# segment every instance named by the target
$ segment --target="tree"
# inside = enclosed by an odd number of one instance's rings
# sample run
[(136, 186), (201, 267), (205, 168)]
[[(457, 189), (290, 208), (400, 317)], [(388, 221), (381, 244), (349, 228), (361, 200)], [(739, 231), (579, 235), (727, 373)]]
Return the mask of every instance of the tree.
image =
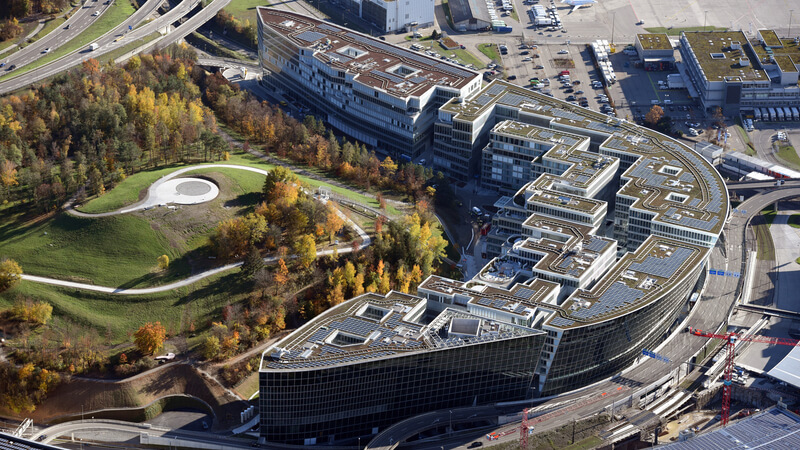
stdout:
[(20, 298), (13, 304), (11, 311), (12, 316), (21, 321), (30, 322), (41, 325), (45, 325), (50, 319), (52, 315), (52, 306), (45, 302), (34, 301), (29, 298)]
[(295, 245), (295, 252), (301, 265), (306, 269), (308, 269), (312, 266), (316, 259), (316, 244), (313, 236), (309, 234), (301, 236)]
[(280, 258), (278, 262), (278, 268), (274, 275), (274, 280), (276, 284), (276, 295), (278, 292), (278, 287), (282, 287), (288, 282), (289, 278), (289, 272), (287, 267), (283, 258)]
[(219, 338), (213, 335), (207, 337), (203, 344), (202, 351), (203, 357), (208, 360), (212, 360), (218, 357), (221, 349), (220, 342)]
[(153, 323), (148, 322), (137, 330), (134, 334), (134, 343), (141, 353), (148, 355), (153, 354), (162, 347), (166, 337), (166, 329), (158, 322)]
[(344, 225), (344, 221), (339, 215), (334, 207), (328, 204), (326, 218), (325, 229), (329, 235), (330, 242), (333, 242), (334, 236), (342, 229)]
[(247, 254), (241, 267), (241, 271), (246, 277), (250, 278), (254, 275), (260, 270), (264, 268), (264, 262), (259, 250), (252, 244)]
[(384, 171), (385, 177), (390, 177), (394, 176), (394, 175), (397, 170), (398, 166), (391, 158), (392, 157), (387, 156), (381, 163), (381, 167)]
[(14, 287), (21, 281), (23, 272), (19, 264), (15, 261), (11, 259), (4, 259), (0, 264), (0, 293)]
[(159, 269), (162, 270), (166, 270), (169, 266), (170, 260), (168, 256), (169, 255), (164, 254), (157, 258), (157, 260)]
[(656, 125), (663, 116), (664, 112), (662, 108), (658, 105), (653, 105), (650, 110), (645, 117), (645, 122), (652, 127), (656, 126)]

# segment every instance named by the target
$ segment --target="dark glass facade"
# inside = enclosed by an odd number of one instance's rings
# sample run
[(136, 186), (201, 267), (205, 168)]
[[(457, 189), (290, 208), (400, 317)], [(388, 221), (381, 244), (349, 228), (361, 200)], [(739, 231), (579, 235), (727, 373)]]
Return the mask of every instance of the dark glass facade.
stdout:
[(313, 370), (261, 370), (260, 375), (260, 399), (261, 436), (269, 442), (296, 444), (313, 443), (308, 439), (314, 439), (316, 444), (350, 440), (371, 435), (407, 418), (430, 411), (530, 398), (535, 395), (534, 369), (545, 337), (544, 333), (532, 331), (533, 334), (457, 347), (446, 348)]
[[(565, 330), (557, 349), (541, 395), (548, 396), (570, 391), (614, 375), (632, 364), (642, 350), (655, 348), (664, 338), (670, 327), (678, 316), (703, 268), (697, 267), (683, 278), (675, 287), (660, 298), (633, 312), (600, 323)], [(554, 338), (551, 334), (548, 338), (548, 344)]]

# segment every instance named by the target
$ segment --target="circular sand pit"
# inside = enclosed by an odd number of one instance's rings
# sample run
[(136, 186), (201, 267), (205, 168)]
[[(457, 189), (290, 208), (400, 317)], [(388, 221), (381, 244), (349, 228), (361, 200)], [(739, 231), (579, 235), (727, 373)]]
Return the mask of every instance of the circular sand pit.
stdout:
[(160, 204), (170, 203), (188, 205), (204, 203), (213, 199), (219, 195), (219, 189), (217, 185), (207, 180), (196, 178), (179, 178), (169, 180), (159, 185), (155, 192), (155, 203)]

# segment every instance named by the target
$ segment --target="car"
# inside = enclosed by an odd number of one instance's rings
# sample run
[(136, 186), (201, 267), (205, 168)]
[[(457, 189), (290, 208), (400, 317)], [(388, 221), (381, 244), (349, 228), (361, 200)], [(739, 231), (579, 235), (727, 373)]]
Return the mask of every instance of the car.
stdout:
[(576, 100), (576, 97), (574, 95), (570, 95), (565, 99), (568, 101), (572, 101)]
[(51, 50), (51, 48), (47, 47), (49, 48), (45, 48), (42, 53), (46, 53), (45, 54), (50, 52)]
[(48, 438), (46, 434), (43, 434), (37, 438), (37, 441), (41, 442)]
[(96, 17), (100, 15), (100, 13), (101, 12), (97, 11), (91, 14), (93, 15), (90, 16)]
[(565, 88), (564, 93), (565, 93), (569, 94), (574, 92), (574, 90), (570, 88), (566, 89)]
[(526, 57), (521, 60), (524, 62), (528, 62), (532, 61), (532, 58), (530, 57)]
[(545, 68), (541, 65), (538, 65), (534, 67), (534, 69), (539, 70), (543, 69)]
[(119, 36), (121, 37), (116, 37), (118, 38), (114, 39), (114, 42), (117, 42), (121, 40), (122, 38), (122, 36)]
[(469, 445), (468, 448), (474, 448), (481, 447), (483, 445), (482, 442), (476, 441)]
[(379, 39), (383, 41), (387, 40), (386, 39), (385, 36), (379, 36)]
[(583, 90), (579, 90), (575, 92), (576, 94), (581, 95), (579, 94), (584, 94), (584, 91)]
[(202, 422), (202, 426), (204, 430), (205, 430), (209, 429), (209, 425), (205, 420), (203, 421)]
[(558, 54), (568, 54), (569, 52), (567, 50), (563, 49), (559, 51), (558, 50)]
[(64, 28), (65, 30), (69, 30), (71, 28), (71, 24), (67, 24)]
[(517, 76), (515, 75), (511, 75), (506, 79), (511, 80), (516, 80), (517, 78)]
[(16, 69), (16, 65), (12, 64), (7, 70), (11, 71)]
[(424, 166), (426, 164), (426, 160), (427, 159), (423, 158), (419, 160), (418, 165), (420, 165)]
[(530, 52), (526, 50), (527, 51), (523, 51), (519, 54), (524, 55), (529, 55), (530, 53)]
[(0, 68), (4, 67), (6, 64), (7, 63), (4, 62), (0, 63)]
[(499, 434), (495, 432), (494, 432), (486, 435), (486, 438), (491, 441), (499, 439)]

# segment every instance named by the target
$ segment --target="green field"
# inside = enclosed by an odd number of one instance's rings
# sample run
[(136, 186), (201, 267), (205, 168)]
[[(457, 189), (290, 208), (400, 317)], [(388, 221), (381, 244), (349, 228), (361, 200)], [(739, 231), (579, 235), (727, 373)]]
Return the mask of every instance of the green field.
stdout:
[(123, 46), (109, 52), (105, 53), (98, 58), (101, 64), (118, 58), (161, 36), (159, 32), (154, 32), (141, 39), (129, 42)]
[(24, 66), (7, 75), (0, 77), (0, 81), (22, 75), (32, 70), (69, 54), (91, 43), (117, 26), (134, 13), (134, 9), (129, 0), (120, 0), (112, 3), (108, 10), (95, 20), (95, 22), (73, 39), (32, 63)]
[(17, 295), (26, 296), (50, 303), (54, 308), (53, 313), (55, 317), (64, 318), (83, 326), (90, 326), (104, 333), (111, 329), (114, 343), (130, 342), (129, 334), (147, 321), (160, 321), (169, 330), (179, 331), (182, 314), (188, 309), (199, 330), (206, 327), (206, 317), (219, 317), (222, 307), (229, 303), (233, 304), (245, 298), (251, 288), (250, 284), (240, 279), (238, 271), (231, 271), (210, 277), (186, 287), (167, 292), (140, 296), (124, 296), (98, 293), (58, 287), (24, 281), (13, 289), (0, 294), (0, 307), (5, 308), (9, 307)]
[(466, 65), (472, 64), (477, 69), (483, 69), (486, 65), (471, 53), (467, 50), (458, 48), (460, 49), (449, 50), (445, 48), (439, 44), (439, 52), (448, 56), (455, 55), (455, 59), (459, 60), (461, 62)]
[(172, 259), (177, 259), (179, 255), (170, 247), (163, 234), (153, 229), (146, 219), (130, 215), (123, 215), (104, 218), (90, 219), (74, 217), (61, 212), (53, 218), (31, 226), (13, 221), (0, 227), (0, 254), (14, 259), (20, 263), (25, 273), (104, 285), (115, 286), (150, 274), (156, 265), (156, 258), (164, 253)]
[(790, 145), (784, 145), (782, 144), (778, 146), (778, 154), (779, 158), (785, 162), (789, 167), (796, 170), (800, 170), (800, 158), (797, 153), (794, 147)]
[[(95, 213), (113, 211), (136, 202), (139, 197), (139, 192), (146, 188), (159, 178), (181, 167), (182, 166), (170, 166), (172, 167), (140, 172), (129, 177), (101, 197), (94, 199), (75, 209), (88, 213)], [(322, 186), (329, 187), (331, 191), (355, 202), (378, 208), (380, 204), (374, 199), (346, 189), (335, 186), (303, 176), (298, 175), (300, 180), (315, 188)], [(233, 154), (228, 162), (212, 162), (208, 164), (229, 164), (249, 166), (271, 171), (274, 166), (263, 161), (250, 154)], [(399, 210), (387, 204), (387, 214), (399, 214)], [(237, 173), (250, 173), (241, 170), (231, 169)], [(196, 173), (195, 170), (188, 173)]]
[(649, 33), (665, 33), (671, 36), (679, 36), (683, 32), (695, 32), (706, 31), (710, 32), (715, 31), (726, 31), (729, 29), (725, 27), (717, 27), (709, 25), (705, 27), (701, 26), (689, 27), (677, 28), (655, 27), (644, 28)]
[(249, 20), (251, 24), (256, 25), (256, 6), (262, 6), (267, 7), (271, 5), (268, 0), (233, 0), (223, 9), (235, 17), (243, 21), (246, 19)]
[(502, 62), (501, 58), (496, 45), (488, 43), (486, 44), (480, 44), (478, 47), (479, 51), (498, 64)]

